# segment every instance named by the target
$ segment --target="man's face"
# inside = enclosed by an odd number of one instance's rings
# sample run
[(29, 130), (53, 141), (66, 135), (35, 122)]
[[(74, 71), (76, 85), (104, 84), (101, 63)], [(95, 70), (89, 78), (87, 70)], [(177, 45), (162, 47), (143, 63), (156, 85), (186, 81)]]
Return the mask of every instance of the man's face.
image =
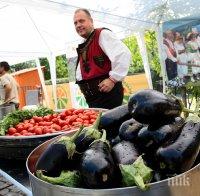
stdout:
[(90, 35), (91, 31), (95, 28), (93, 26), (93, 22), (92, 18), (87, 15), (84, 11), (79, 11), (75, 13), (74, 18), (74, 22), (75, 28), (77, 32), (81, 37), (86, 38)]
[(174, 41), (174, 35), (172, 31), (168, 31), (167, 34), (167, 38), (172, 41)]

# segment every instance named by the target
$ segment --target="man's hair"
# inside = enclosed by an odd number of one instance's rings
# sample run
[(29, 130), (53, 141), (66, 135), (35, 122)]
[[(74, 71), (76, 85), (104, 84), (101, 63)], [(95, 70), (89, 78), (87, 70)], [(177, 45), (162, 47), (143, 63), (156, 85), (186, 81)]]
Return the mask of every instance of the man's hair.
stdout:
[(80, 8), (76, 10), (75, 13), (80, 12), (78, 11), (82, 11), (85, 12), (88, 17), (92, 18), (90, 13), (89, 10), (88, 10), (84, 8)]
[(0, 67), (3, 67), (5, 71), (9, 71), (10, 70), (10, 66), (7, 62), (3, 61), (4, 62), (0, 62)]

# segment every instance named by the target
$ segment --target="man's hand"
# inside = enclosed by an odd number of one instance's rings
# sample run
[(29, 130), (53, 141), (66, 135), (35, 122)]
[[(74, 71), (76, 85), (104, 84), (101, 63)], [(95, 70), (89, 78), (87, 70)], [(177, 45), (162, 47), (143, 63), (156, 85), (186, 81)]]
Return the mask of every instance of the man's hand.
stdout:
[(99, 86), (99, 91), (102, 92), (110, 92), (113, 88), (115, 84), (116, 83), (111, 80), (112, 79), (106, 78), (108, 79), (104, 79), (98, 86)]

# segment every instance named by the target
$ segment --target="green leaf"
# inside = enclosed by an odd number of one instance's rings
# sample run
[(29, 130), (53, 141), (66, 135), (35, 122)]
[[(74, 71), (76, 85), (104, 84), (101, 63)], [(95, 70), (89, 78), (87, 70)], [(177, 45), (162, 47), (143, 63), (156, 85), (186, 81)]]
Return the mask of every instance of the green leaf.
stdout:
[(122, 182), (124, 186), (132, 186), (136, 185), (142, 190), (147, 190), (148, 188), (147, 182), (148, 184), (151, 180), (153, 176), (153, 170), (145, 165), (143, 160), (141, 156), (132, 164), (130, 165), (124, 165), (120, 164), (119, 166), (121, 171), (122, 177)]
[(192, 122), (196, 123), (200, 122), (200, 117), (196, 115), (191, 115), (186, 118), (186, 122), (192, 121)]

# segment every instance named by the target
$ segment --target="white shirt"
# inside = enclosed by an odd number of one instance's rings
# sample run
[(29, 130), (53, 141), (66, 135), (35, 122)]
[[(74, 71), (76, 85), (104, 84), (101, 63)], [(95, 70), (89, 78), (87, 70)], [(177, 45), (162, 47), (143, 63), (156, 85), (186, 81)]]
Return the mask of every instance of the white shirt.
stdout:
[[(169, 58), (170, 59), (174, 62), (177, 62), (177, 60), (171, 53), (167, 45), (163, 44), (164, 47), (164, 51), (165, 59)], [(175, 51), (174, 44), (172, 43), (173, 42), (168, 39), (165, 39), (165, 41), (169, 44), (170, 48), (174, 49)]]
[(9, 74), (8, 73), (4, 74), (4, 75), (0, 77), (0, 99), (5, 101), (5, 91), (4, 86), (6, 85), (10, 85), (11, 87), (10, 97), (7, 99), (12, 99), (11, 101), (15, 103), (19, 103), (18, 90), (18, 85), (14, 78)]
[[(122, 81), (127, 74), (131, 61), (131, 54), (129, 50), (124, 43), (115, 36), (112, 31), (106, 30), (102, 30), (99, 37), (99, 44), (104, 53), (108, 56), (111, 62), (111, 71), (109, 72), (109, 76), (110, 76), (117, 81)], [(79, 62), (76, 73), (76, 78), (78, 81), (82, 80), (81, 70), (80, 68), (80, 64)]]

